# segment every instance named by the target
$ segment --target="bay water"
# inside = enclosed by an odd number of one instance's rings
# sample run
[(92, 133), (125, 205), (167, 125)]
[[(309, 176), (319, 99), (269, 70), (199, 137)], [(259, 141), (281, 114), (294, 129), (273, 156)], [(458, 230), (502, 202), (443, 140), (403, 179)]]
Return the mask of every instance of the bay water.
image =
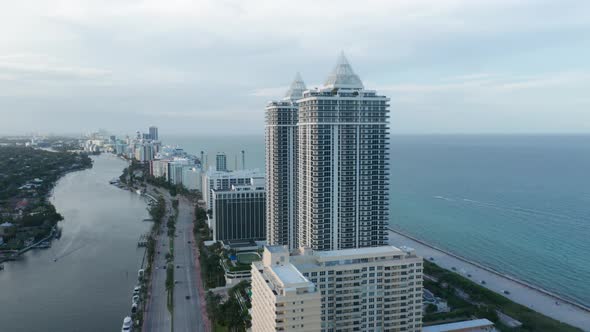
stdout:
[(20, 261), (4, 263), (5, 269), (0, 272), (0, 331), (20, 332), (55, 331), (67, 332), (82, 331), (120, 331), (123, 319), (130, 312), (132, 291), (137, 279), (137, 275), (145, 250), (137, 248), (138, 237), (149, 230), (150, 223), (141, 221), (148, 217), (146, 201), (137, 194), (119, 189), (109, 184), (109, 180), (118, 177), (127, 163), (112, 155), (93, 156), (94, 168), (68, 174), (58, 181), (50, 199), (64, 219), (58, 224), (63, 230), (60, 240), (54, 240), (51, 248), (26, 252)]

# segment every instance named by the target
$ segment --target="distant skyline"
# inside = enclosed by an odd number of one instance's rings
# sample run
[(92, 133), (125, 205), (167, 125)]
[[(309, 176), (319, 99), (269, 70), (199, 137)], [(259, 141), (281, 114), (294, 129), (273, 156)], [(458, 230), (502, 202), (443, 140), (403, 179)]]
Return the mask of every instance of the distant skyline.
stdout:
[(162, 137), (173, 134), (237, 134), (260, 135), (264, 132), (264, 111), (267, 101), (283, 96), (296, 72), (300, 72), (309, 89), (321, 85), (331, 71), (340, 51), (344, 51), (365, 86), (391, 98), (391, 134), (453, 133), (590, 133), (590, 24), (590, 1), (511, 0), (477, 1), (458, 0), (366, 1), (362, 3), (347, 1), (219, 1), (91, 0), (37, 1), (25, 0), (0, 4), (0, 135), (32, 133), (80, 133), (103, 128), (116, 133), (131, 133), (157, 125)]

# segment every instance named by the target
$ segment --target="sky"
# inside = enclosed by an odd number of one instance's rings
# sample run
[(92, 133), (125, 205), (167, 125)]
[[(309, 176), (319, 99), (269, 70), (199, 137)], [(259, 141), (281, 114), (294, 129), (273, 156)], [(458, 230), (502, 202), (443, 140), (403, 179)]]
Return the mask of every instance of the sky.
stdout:
[(396, 134), (455, 133), (590, 133), (590, 0), (552, 0), (387, 0), (383, 1), (311, 0), (236, 1), (154, 0), (21, 0), (0, 2), (0, 135), (35, 133), (80, 133), (104, 129), (117, 133), (132, 133), (157, 124), (161, 134), (187, 134), (262, 135), (264, 128), (264, 108), (268, 101), (282, 98), (296, 72), (300, 72), (308, 87), (320, 87), (343, 51), (366, 87), (391, 98), (391, 133)]

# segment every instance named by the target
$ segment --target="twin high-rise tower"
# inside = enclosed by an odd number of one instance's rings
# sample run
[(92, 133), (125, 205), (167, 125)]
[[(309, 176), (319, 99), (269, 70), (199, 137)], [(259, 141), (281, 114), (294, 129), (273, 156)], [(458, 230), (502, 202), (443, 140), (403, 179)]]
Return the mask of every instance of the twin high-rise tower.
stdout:
[(365, 88), (345, 58), (341, 56), (336, 66), (321, 88), (307, 89), (298, 74), (284, 100), (269, 103), (266, 108), (267, 242), (261, 262), (252, 263), (252, 329), (256, 331), (320, 331), (324, 332), (381, 331), (420, 331), (422, 311), (422, 258), (417, 256), (411, 248), (387, 246), (389, 145), (388, 120), (389, 99)]
[(341, 55), (336, 66), (322, 87), (308, 90), (298, 74), (283, 101), (270, 102), (266, 107), (267, 239), (270, 245), (286, 245), (290, 248), (307, 247), (317, 250), (335, 250), (386, 245), (387, 240), (388, 204), (388, 165), (389, 150), (388, 119), (389, 99), (371, 90), (365, 90), (361, 80), (353, 71), (345, 57)]

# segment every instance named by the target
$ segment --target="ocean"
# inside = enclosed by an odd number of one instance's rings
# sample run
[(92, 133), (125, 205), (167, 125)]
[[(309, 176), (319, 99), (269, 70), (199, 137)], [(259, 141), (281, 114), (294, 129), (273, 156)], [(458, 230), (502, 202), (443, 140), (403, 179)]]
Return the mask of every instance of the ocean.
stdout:
[[(584, 304), (590, 305), (590, 188), (590, 135), (445, 135), (401, 136), (393, 135), (391, 141), (391, 186), (390, 190), (391, 226), (435, 245)], [(187, 152), (199, 155), (202, 150), (213, 160), (216, 152), (227, 153), (229, 168), (241, 167), (241, 149), (246, 152), (246, 167), (264, 169), (264, 136), (164, 136), (164, 143), (181, 145)]]

